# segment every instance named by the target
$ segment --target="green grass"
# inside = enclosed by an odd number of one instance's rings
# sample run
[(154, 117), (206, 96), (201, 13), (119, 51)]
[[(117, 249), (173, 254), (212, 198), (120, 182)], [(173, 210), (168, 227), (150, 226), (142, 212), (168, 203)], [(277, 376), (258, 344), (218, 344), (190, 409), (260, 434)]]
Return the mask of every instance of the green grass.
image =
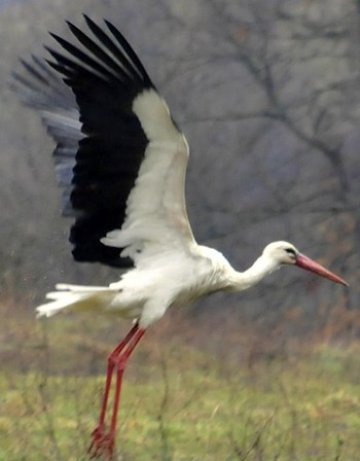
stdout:
[[(118, 441), (119, 460), (132, 461), (358, 461), (360, 450), (360, 360), (359, 348), (354, 346), (345, 350), (328, 346), (292, 360), (258, 361), (252, 369), (242, 368), (237, 364), (225, 363), (188, 347), (177, 344), (160, 354), (153, 353), (150, 360), (145, 350), (141, 349), (126, 374), (119, 420)], [(16, 373), (9, 370), (0, 374), (0, 461), (79, 461), (88, 459), (84, 456), (89, 439), (89, 434), (95, 425), (104, 376), (50, 376), (45, 372)]]

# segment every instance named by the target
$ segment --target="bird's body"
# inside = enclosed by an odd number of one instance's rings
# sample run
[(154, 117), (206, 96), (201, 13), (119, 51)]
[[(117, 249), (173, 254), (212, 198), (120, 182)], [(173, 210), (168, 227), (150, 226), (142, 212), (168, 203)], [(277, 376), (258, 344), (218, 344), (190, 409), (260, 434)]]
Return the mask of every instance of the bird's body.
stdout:
[[(118, 282), (112, 283), (107, 287), (91, 287), (62, 284), (57, 285), (57, 291), (49, 293), (47, 297), (55, 301), (37, 307), (38, 315), (50, 316), (65, 308), (74, 311), (92, 311), (118, 315), (127, 318), (138, 319), (141, 326), (146, 328), (160, 318), (169, 307), (179, 307), (187, 305), (205, 295), (220, 291), (240, 291), (256, 283), (251, 276), (251, 269), (242, 273), (237, 272), (220, 252), (209, 247), (192, 244), (192, 248), (185, 251), (173, 249), (163, 253), (161, 257), (152, 259), (142, 267), (127, 271)], [(270, 265), (263, 268), (270, 272), (275, 268)]]
[[(101, 413), (90, 450), (92, 456), (104, 455), (110, 460), (112, 456), (122, 377), (126, 361), (148, 327), (163, 316), (168, 307), (186, 305), (204, 295), (219, 291), (241, 291), (254, 285), (267, 275), (284, 265), (296, 265), (345, 285), (345, 281), (300, 253), (292, 244), (282, 241), (270, 243), (250, 268), (241, 272), (236, 271), (219, 251), (197, 244), (187, 217), (184, 187), (189, 151), (188, 143), (171, 116), (168, 106), (159, 94), (139, 59), (127, 41), (113, 25), (106, 21), (106, 32), (85, 15), (86, 23), (93, 36), (87, 35), (69, 22), (69, 28), (83, 48), (77, 47), (60, 37), (53, 35), (69, 56), (48, 48), (54, 60), (49, 64), (60, 73), (72, 92), (67, 91), (62, 82), (46, 64), (34, 57), (33, 63), (23, 62), (28, 74), (27, 79), (16, 73), (17, 88), (26, 104), (39, 110), (45, 125), (57, 144), (54, 154), (58, 182), (64, 189), (64, 214), (75, 217), (70, 234), (74, 259), (81, 262), (99, 262), (119, 268), (134, 266), (107, 287), (100, 287), (59, 284), (56, 290), (47, 295), (49, 302), (37, 308), (38, 316), (50, 316), (61, 311), (88, 311), (114, 314), (135, 320), (135, 325), (109, 357), (107, 376)], [(114, 405), (110, 426), (107, 430), (105, 418), (113, 371), (117, 373)]]

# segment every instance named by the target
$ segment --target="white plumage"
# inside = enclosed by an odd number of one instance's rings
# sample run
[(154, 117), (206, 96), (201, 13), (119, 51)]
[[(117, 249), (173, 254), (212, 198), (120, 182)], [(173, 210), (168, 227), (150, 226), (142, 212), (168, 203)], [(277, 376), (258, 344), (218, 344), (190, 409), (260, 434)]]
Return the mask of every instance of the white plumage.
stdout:
[[(105, 287), (58, 284), (55, 291), (47, 294), (48, 302), (37, 308), (38, 316), (51, 316), (61, 311), (99, 311), (137, 320), (135, 326), (110, 356), (102, 408), (98, 425), (94, 432), (90, 452), (94, 457), (102, 453), (109, 459), (112, 455), (122, 375), (127, 359), (149, 325), (161, 318), (169, 307), (186, 304), (205, 294), (221, 290), (240, 291), (255, 284), (268, 274), (286, 264), (299, 266), (342, 284), (347, 282), (300, 253), (292, 244), (281, 241), (269, 244), (251, 267), (243, 272), (236, 271), (219, 251), (196, 244), (187, 216), (184, 192), (185, 178), (189, 149), (187, 141), (174, 122), (166, 104), (155, 88), (139, 59), (125, 39), (113, 25), (106, 21), (107, 32), (85, 16), (86, 23), (95, 38), (86, 35), (69, 22), (69, 28), (83, 47), (79, 48), (60, 37), (53, 35), (70, 57), (49, 48), (54, 61), (49, 64), (61, 74), (72, 93), (67, 90), (54, 72), (36, 57), (31, 64), (24, 62), (29, 77), (16, 74), (17, 87), (25, 103), (39, 110), (44, 122), (57, 144), (54, 154), (58, 181), (64, 189), (64, 212), (75, 217), (70, 236), (74, 258), (79, 261), (100, 262), (121, 268), (132, 264), (133, 268), (122, 274), (120, 280)], [(114, 408), (109, 430), (106, 429), (105, 416), (113, 369), (118, 370)]]

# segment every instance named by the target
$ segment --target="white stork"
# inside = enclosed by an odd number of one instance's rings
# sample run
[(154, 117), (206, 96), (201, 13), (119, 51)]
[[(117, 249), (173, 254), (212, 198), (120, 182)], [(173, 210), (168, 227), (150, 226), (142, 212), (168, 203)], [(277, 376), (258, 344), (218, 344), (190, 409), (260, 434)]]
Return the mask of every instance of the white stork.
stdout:
[[(66, 54), (48, 48), (53, 60), (48, 62), (62, 77), (73, 95), (46, 63), (34, 57), (31, 63), (23, 61), (28, 77), (15, 74), (18, 89), (24, 102), (40, 111), (44, 122), (57, 144), (54, 153), (58, 181), (65, 190), (64, 212), (76, 217), (70, 233), (74, 259), (83, 262), (99, 262), (120, 268), (134, 266), (120, 276), (120, 280), (105, 287), (57, 284), (56, 291), (46, 294), (50, 302), (37, 307), (38, 316), (51, 316), (61, 311), (92, 311), (113, 312), (136, 321), (131, 330), (109, 356), (106, 381), (99, 421), (92, 435), (92, 442), (89, 450), (92, 457), (104, 455), (106, 459), (112, 459), (122, 378), (127, 360), (149, 326), (162, 317), (169, 307), (183, 305), (204, 295), (221, 290), (235, 292), (249, 288), (274, 271), (285, 265), (301, 267), (345, 286), (345, 281), (298, 251), (294, 245), (284, 241), (269, 243), (250, 268), (240, 272), (234, 269), (221, 253), (196, 242), (187, 217), (184, 193), (184, 185), (189, 149), (186, 139), (172, 118), (167, 105), (158, 92), (136, 54), (121, 33), (107, 20), (105, 30), (84, 15), (91, 35), (87, 35), (69, 22), (69, 28), (81, 46), (76, 46), (58, 36), (53, 35)], [(116, 377), (113, 411), (108, 426), (105, 419), (112, 377), (115, 371)]]

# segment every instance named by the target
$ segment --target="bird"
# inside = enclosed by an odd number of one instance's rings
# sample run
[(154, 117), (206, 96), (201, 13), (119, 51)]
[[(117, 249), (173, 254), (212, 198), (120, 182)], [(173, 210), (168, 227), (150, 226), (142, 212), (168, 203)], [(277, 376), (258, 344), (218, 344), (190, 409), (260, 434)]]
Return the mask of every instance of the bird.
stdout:
[[(48, 301), (36, 308), (38, 317), (50, 317), (60, 312), (94, 312), (113, 313), (133, 321), (130, 331), (108, 357), (106, 378), (99, 419), (91, 437), (89, 457), (111, 460), (114, 453), (117, 422), (123, 376), (127, 361), (148, 328), (161, 318), (170, 307), (186, 305), (205, 295), (221, 291), (238, 292), (252, 287), (268, 275), (284, 266), (296, 266), (346, 286), (346, 281), (299, 251), (293, 244), (280, 240), (268, 244), (249, 269), (237, 271), (218, 250), (196, 243), (187, 215), (185, 196), (185, 178), (189, 154), (188, 142), (134, 50), (119, 30), (107, 19), (100, 25), (84, 14), (86, 33), (71, 22), (66, 22), (77, 44), (51, 33), (58, 47), (46, 47), (50, 58), (22, 60), (23, 73), (14, 72), (15, 87), (24, 103), (40, 112), (43, 122), (57, 145), (53, 153), (57, 179), (63, 190), (63, 215), (73, 217), (70, 236), (74, 261), (100, 263), (119, 269), (120, 279), (106, 286), (88, 286), (60, 283), (46, 297)], [(109, 393), (114, 390), (112, 414), (108, 416)]]

